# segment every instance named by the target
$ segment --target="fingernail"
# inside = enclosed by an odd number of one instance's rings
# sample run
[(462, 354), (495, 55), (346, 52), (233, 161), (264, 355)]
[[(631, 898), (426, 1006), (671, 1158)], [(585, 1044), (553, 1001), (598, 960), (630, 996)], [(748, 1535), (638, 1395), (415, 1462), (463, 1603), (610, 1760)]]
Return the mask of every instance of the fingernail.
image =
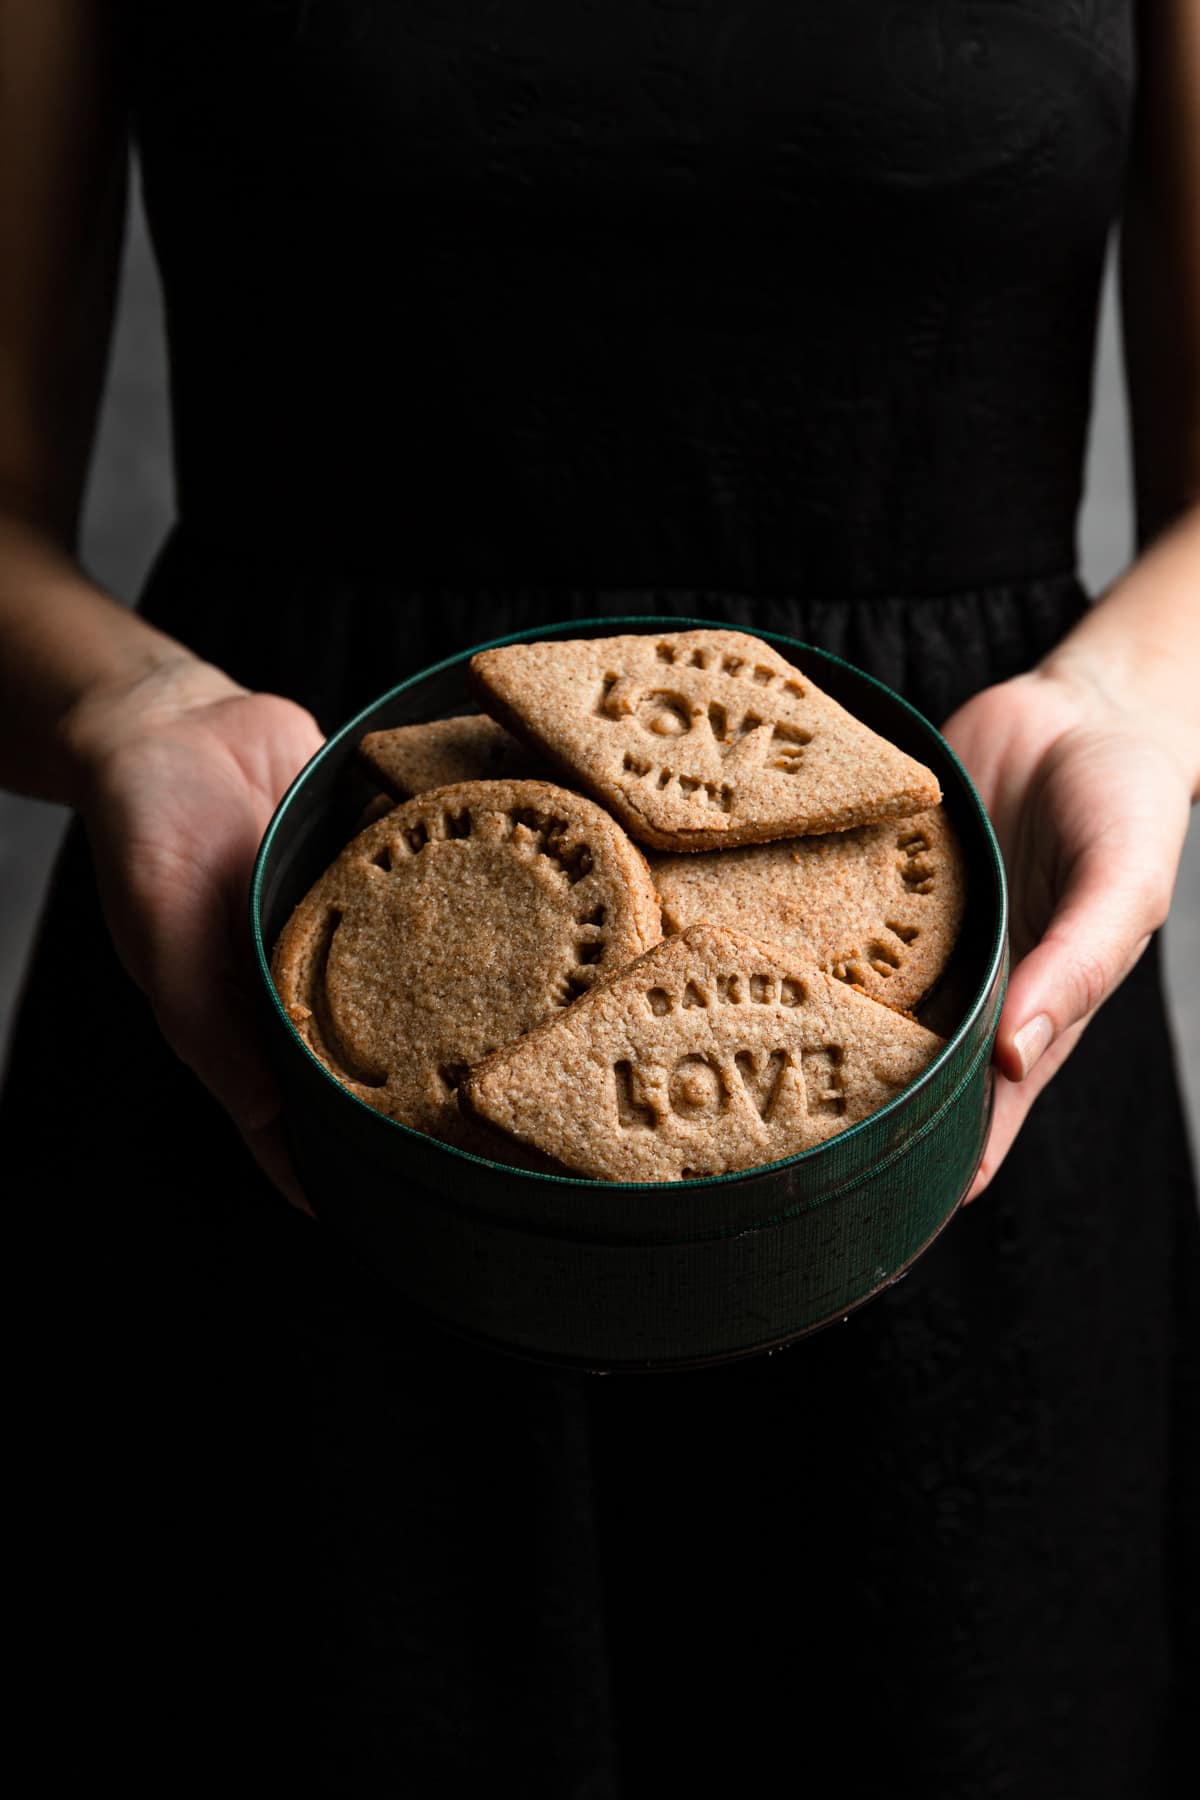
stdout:
[(1022, 1078), (1027, 1077), (1053, 1041), (1054, 1027), (1048, 1015), (1043, 1013), (1037, 1015), (1018, 1032), (1014, 1039), (1014, 1046), (1022, 1066)]

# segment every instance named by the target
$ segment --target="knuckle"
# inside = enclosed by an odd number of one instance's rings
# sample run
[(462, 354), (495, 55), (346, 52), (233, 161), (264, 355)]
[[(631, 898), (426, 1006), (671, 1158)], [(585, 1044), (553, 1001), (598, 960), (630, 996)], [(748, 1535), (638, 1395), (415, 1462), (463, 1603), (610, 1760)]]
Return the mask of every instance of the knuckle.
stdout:
[(1075, 952), (1073, 972), (1078, 1016), (1082, 1017), (1092, 1012), (1101, 1004), (1110, 986), (1110, 975), (1105, 959), (1096, 952), (1084, 949)]

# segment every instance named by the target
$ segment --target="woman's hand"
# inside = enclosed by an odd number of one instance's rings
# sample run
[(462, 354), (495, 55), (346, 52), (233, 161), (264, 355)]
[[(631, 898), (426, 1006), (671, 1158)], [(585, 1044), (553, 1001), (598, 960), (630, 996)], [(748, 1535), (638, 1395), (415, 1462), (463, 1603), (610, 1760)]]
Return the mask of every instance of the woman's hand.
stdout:
[(1073, 1050), (1098, 1007), (1128, 973), (1167, 914), (1188, 822), (1191, 778), (1177, 742), (1154, 721), (1118, 704), (1083, 674), (1052, 662), (979, 694), (954, 713), (943, 731), (976, 783), (997, 832), (1010, 884), (1013, 969), (994, 1054), (997, 1076), (994, 1119), (984, 1159), (967, 1200), (983, 1191), (1002, 1162), (1034, 1101)]
[(282, 697), (249, 693), (212, 666), (183, 655), (130, 684), (90, 692), (72, 710), (61, 733), (79, 773), (81, 808), (92, 843), (105, 917), (125, 969), (147, 995), (167, 1042), (231, 1114), (255, 1160), (293, 1205), (309, 1212), (283, 1143), (278, 1091), (261, 1050), (247, 919), (248, 880), (262, 833), (290, 780), (324, 740), (311, 714)]

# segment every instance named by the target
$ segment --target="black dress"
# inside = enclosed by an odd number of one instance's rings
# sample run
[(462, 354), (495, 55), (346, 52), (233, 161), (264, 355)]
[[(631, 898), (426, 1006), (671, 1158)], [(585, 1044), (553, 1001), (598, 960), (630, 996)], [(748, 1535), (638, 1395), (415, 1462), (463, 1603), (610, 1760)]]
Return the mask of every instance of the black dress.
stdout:
[[(34, 1170), (16, 1233), (46, 1391), (31, 1441), (59, 1721), (131, 1790), (173, 1794), (195, 1775), (251, 1791), (346, 1796), (512, 1792), (568, 1800), (800, 1788), (827, 1776), (848, 1796), (1113, 1800), (1174, 1794), (1169, 1747), (1195, 1666), (1196, 1208), (1152, 951), (1114, 997), (1038, 1106), (997, 1181), (898, 1285), (845, 1323), (770, 1359), (669, 1377), (592, 1379), (506, 1360), (428, 1329), (257, 1179), (228, 1123), (161, 1043), (103, 936), (84, 841), (67, 844), (20, 1024), (4, 1122), (7, 1151)], [(1074, 547), (1102, 253), (1119, 201), (1132, 97), (1131, 21), (1125, 0), (742, 0), (149, 0), (122, 8), (134, 118), (168, 310), (180, 515), (147, 586), (145, 613), (249, 685), (295, 695), (329, 728), (409, 671), (493, 634), (564, 616), (669, 611), (784, 631), (849, 657), (941, 720), (970, 693), (1037, 660), (1081, 613)]]

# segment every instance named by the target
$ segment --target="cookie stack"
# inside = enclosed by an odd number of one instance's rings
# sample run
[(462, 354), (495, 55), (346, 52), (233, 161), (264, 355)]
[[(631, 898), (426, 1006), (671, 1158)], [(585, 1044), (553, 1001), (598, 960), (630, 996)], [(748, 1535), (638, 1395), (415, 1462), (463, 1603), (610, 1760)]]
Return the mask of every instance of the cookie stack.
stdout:
[(964, 866), (933, 773), (861, 724), (764, 642), (741, 632), (708, 630), (512, 645), (476, 655), (470, 674), (487, 712), (370, 734), (359, 754), (393, 804), (356, 836), (296, 908), (275, 946), (271, 973), (291, 1021), (316, 1056), (357, 1097), (405, 1124), (494, 1160), (618, 1181), (672, 1181), (760, 1166), (821, 1142), (884, 1105), (926, 1067), (943, 1042), (912, 1015), (945, 970), (963, 916)]

